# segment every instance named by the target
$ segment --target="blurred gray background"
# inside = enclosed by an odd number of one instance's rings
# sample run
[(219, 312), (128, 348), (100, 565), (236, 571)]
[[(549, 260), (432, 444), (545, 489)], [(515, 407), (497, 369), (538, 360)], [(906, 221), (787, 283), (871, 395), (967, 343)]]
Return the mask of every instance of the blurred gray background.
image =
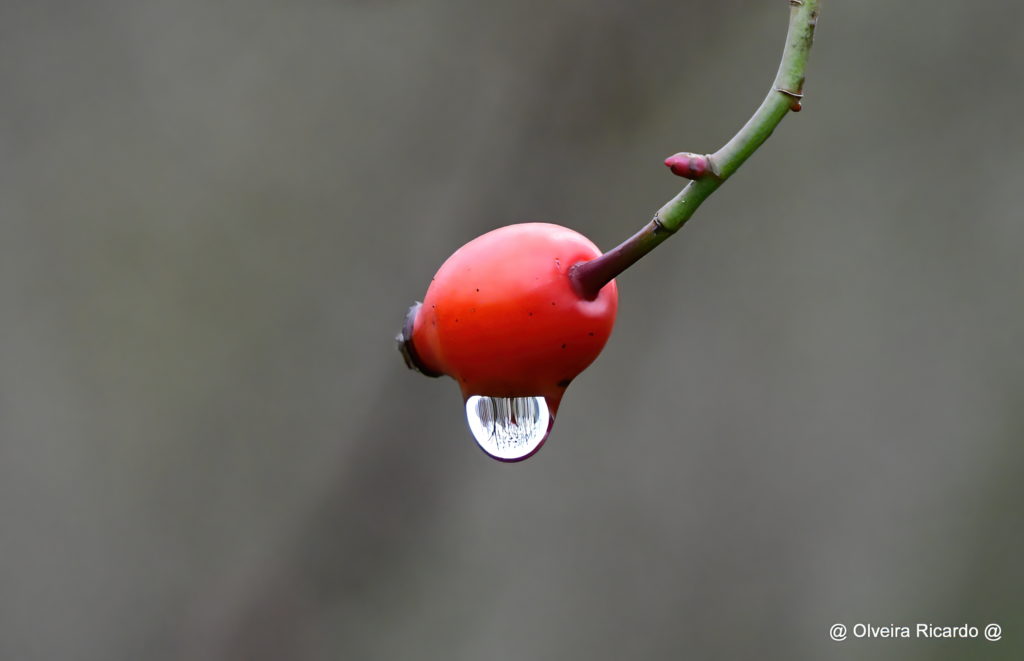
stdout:
[[(391, 340), (407, 309), (453, 249), (486, 230), (522, 220), (558, 221), (608, 249), (640, 227), (683, 183), (660, 164), (668, 153), (715, 150), (748, 118), (771, 83), (786, 27), (785, 1), (473, 2), (348, 1), (2, 2), (0, 27), (0, 659), (221, 659), (1020, 659), (1024, 654), (1024, 481), (1024, 332), (1021, 192), (1024, 6), (1016, 2), (825, 1), (803, 106), (678, 235), (621, 277), (619, 321), (605, 353), (570, 387), (548, 446), (525, 464), (501, 465), (479, 452), (465, 427), (457, 386), (406, 372)], [(1003, 625), (1003, 641), (828, 640), (833, 623)]]

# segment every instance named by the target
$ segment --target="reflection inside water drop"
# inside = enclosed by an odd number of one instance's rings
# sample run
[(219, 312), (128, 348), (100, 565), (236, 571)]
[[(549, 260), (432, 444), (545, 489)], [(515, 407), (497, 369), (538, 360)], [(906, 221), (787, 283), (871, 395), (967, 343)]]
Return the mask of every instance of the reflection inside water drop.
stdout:
[(466, 414), (469, 427), (481, 448), (494, 458), (504, 461), (517, 461), (527, 458), (537, 450), (547, 437), (552, 421), (547, 404), (543, 397), (529, 397), (501, 398), (481, 396), (470, 396), (466, 402)]

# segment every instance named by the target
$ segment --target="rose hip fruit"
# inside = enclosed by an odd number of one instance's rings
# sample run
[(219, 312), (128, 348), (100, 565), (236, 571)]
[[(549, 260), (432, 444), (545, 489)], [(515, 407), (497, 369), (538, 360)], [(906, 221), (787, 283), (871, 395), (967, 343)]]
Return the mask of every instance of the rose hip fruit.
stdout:
[(470, 428), (483, 449), (497, 459), (516, 462), (533, 454), (546, 439), (566, 388), (599, 354), (611, 334), (617, 308), (617, 289), (614, 280), (600, 289), (593, 301), (576, 292), (570, 277), (571, 266), (597, 258), (602, 253), (589, 239), (574, 231), (554, 224), (527, 223), (500, 228), (474, 239), (456, 251), (438, 270), (422, 303), (412, 307), (398, 342), (409, 366), (431, 376), (449, 375), (458, 382), (465, 402)]

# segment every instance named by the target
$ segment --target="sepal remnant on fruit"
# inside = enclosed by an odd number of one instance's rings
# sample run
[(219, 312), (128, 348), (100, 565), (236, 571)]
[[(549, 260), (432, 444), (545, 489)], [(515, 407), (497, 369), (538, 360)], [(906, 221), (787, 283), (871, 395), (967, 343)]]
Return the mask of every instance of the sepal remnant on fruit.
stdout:
[(407, 367), (426, 376), (434, 378), (441, 377), (442, 373), (433, 371), (422, 362), (417, 353), (412, 340), (415, 319), (423, 303), (417, 301), (409, 308), (402, 329), (395, 339), (399, 350)]

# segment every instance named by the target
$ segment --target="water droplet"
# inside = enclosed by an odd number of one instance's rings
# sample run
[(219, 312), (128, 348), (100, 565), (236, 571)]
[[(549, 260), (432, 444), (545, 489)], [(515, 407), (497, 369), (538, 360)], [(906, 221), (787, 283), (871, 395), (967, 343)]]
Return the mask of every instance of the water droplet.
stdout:
[(482, 396), (470, 396), (466, 402), (466, 412), (468, 424), (477, 442), (486, 453), (500, 461), (519, 461), (525, 459), (538, 450), (549, 434), (553, 421), (544, 397), (529, 397), (501, 398)]

